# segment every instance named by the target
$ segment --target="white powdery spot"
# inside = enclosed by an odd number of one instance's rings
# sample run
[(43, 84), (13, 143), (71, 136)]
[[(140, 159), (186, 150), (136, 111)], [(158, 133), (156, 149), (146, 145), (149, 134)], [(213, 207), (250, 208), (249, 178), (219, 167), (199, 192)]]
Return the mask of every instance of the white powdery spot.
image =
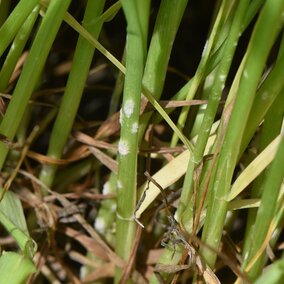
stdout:
[(129, 147), (128, 142), (124, 140), (120, 140), (118, 144), (118, 151), (120, 155), (125, 156), (129, 153)]
[(109, 182), (107, 182), (103, 185), (103, 189), (102, 193), (105, 195), (106, 195), (111, 193), (110, 188)]
[(135, 134), (136, 133), (138, 132), (138, 123), (136, 122), (135, 121), (132, 125), (131, 129), (131, 133)]
[(248, 78), (248, 74), (247, 70), (244, 70), (244, 74), (243, 72), (244, 78), (248, 79), (246, 78)]
[(126, 101), (124, 105), (124, 108), (123, 109), (125, 114), (127, 118), (131, 118), (129, 117), (133, 114), (134, 108), (134, 101), (131, 99), (130, 99)]
[(95, 226), (95, 228), (98, 232), (102, 234), (103, 232), (104, 234), (105, 228), (105, 222), (102, 218), (98, 217), (97, 219), (96, 217), (94, 228)]

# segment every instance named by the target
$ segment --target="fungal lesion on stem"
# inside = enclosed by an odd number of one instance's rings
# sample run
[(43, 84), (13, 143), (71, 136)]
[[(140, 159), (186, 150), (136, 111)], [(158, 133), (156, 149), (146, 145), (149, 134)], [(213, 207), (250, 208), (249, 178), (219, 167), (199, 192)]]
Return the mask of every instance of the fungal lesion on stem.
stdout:
[(127, 156), (125, 155), (129, 154), (129, 145), (127, 141), (125, 140), (120, 140), (118, 144), (118, 153), (122, 156)]

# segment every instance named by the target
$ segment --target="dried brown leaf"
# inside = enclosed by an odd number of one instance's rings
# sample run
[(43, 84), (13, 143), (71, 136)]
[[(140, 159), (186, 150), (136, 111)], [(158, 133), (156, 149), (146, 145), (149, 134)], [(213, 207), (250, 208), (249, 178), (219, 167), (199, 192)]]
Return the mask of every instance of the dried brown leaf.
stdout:
[(108, 257), (106, 252), (96, 241), (79, 231), (73, 229), (69, 227), (65, 227), (63, 228), (59, 228), (59, 230), (68, 236), (74, 239), (80, 243), (80, 244), (86, 248), (86, 250), (91, 252), (98, 257), (103, 260), (106, 261), (108, 260)]
[(154, 270), (157, 272), (162, 273), (175, 273), (184, 270), (188, 269), (192, 266), (190, 265), (185, 265), (187, 264), (181, 265), (170, 265), (158, 263), (156, 265)]
[(115, 265), (111, 262), (107, 262), (109, 263), (104, 264), (96, 269), (95, 271), (87, 276), (83, 279), (83, 283), (89, 283), (101, 279), (109, 277), (113, 277), (114, 275), (115, 269)]

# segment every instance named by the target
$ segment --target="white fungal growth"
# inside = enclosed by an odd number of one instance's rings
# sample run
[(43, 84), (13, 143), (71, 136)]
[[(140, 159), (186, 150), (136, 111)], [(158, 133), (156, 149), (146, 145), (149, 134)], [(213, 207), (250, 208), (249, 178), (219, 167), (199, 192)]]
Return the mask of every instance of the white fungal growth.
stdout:
[(105, 229), (105, 224), (106, 226), (104, 219), (100, 217), (97, 217), (95, 221), (95, 225), (94, 226), (97, 231), (102, 234), (104, 233)]
[(248, 78), (248, 74), (247, 70), (244, 70), (244, 74), (243, 72), (244, 78), (248, 79), (246, 78)]
[(102, 193), (105, 195), (106, 195), (111, 193), (110, 188), (109, 182), (107, 182), (103, 185), (103, 189)]
[(135, 134), (136, 132), (137, 134), (138, 128), (138, 123), (136, 122), (135, 121), (132, 125), (131, 129), (131, 133)]
[(134, 101), (131, 99), (130, 99), (126, 101), (124, 105), (124, 108), (123, 109), (125, 114), (127, 118), (131, 118), (129, 117), (133, 114), (134, 108)]
[(129, 153), (129, 147), (128, 142), (124, 140), (120, 140), (118, 144), (118, 151), (120, 155), (125, 156)]

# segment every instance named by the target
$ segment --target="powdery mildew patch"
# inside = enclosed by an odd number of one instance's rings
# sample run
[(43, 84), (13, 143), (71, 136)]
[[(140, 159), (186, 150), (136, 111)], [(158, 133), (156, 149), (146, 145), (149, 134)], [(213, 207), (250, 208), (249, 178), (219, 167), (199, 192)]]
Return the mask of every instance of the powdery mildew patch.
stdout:
[(135, 121), (132, 125), (131, 129), (131, 133), (135, 134), (136, 133), (138, 132), (138, 123), (136, 122)]
[(135, 105), (133, 100), (131, 99), (130, 99), (126, 101), (123, 108), (125, 114), (127, 118), (130, 118), (133, 113), (134, 109), (134, 105)]
[(103, 218), (99, 217), (97, 217), (95, 221), (95, 225), (94, 226), (97, 231), (102, 234), (103, 232), (104, 234), (105, 228), (105, 222)]
[(105, 195), (106, 195), (111, 193), (110, 188), (109, 182), (107, 182), (103, 185), (103, 189), (102, 193)]
[(118, 144), (118, 151), (120, 155), (125, 156), (129, 153), (129, 147), (128, 142), (124, 140), (120, 140)]

